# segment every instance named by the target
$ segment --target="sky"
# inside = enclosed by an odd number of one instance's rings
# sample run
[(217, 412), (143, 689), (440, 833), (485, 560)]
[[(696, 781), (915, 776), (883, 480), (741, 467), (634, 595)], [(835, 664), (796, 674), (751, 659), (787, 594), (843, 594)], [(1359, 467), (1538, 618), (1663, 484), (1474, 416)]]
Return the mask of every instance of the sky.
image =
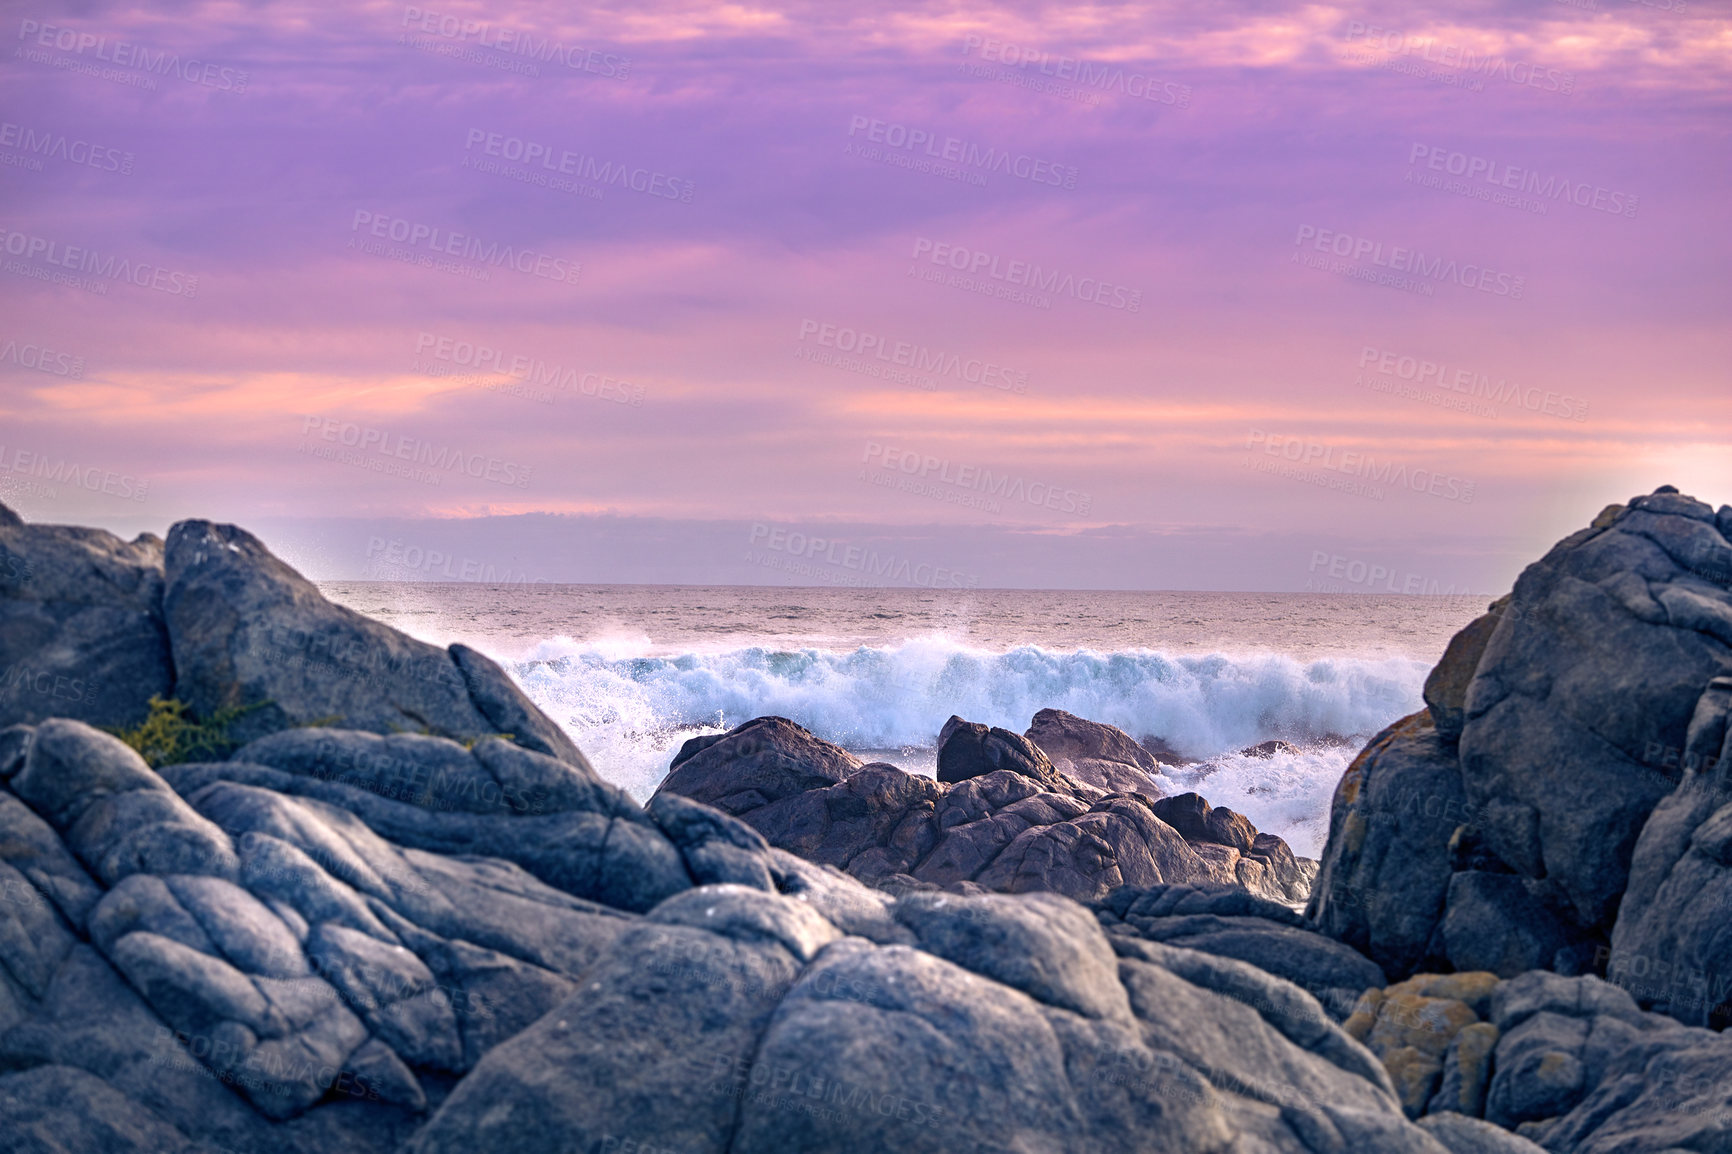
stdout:
[(1682, 0), (1501, 0), (1495, 3), (767, 4), (228, 3), (0, 4), (0, 499), (30, 520), (157, 532), (189, 516), (242, 523), (315, 578), (512, 572), (555, 581), (1366, 591), (1504, 591), (1523, 565), (1612, 503), (1669, 483), (1716, 506), (1732, 501), (1728, 153), (1732, 4)]

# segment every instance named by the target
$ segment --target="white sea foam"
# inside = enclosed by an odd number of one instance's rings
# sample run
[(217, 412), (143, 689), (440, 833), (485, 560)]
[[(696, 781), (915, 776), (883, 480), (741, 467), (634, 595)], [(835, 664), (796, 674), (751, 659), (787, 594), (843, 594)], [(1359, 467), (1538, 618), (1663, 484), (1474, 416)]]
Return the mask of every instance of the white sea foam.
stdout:
[[(929, 752), (950, 714), (1022, 732), (1040, 708), (1053, 707), (1118, 726), (1136, 737), (1159, 737), (1181, 754), (1207, 762), (1175, 775), (1179, 783), (1249, 816), (1258, 827), (1287, 837), (1298, 853), (1314, 855), (1325, 831), (1330, 792), (1356, 746), (1327, 742), (1329, 737), (1363, 738), (1418, 706), (1427, 663), (1403, 658), (1297, 660), (1277, 653), (1171, 655), (1149, 650), (1056, 652), (1028, 645), (1001, 654), (974, 649), (943, 638), (914, 639), (897, 646), (837, 652), (756, 647), (676, 656), (626, 656), (616, 647), (561, 639), (542, 642), (511, 669), (531, 697), (570, 732), (602, 774), (642, 800), (653, 791), (682, 740), (768, 714), (788, 717), (828, 740), (857, 751), (895, 749)], [(1301, 751), (1265, 759), (1240, 757), (1235, 751), (1273, 737), (1292, 741)]]

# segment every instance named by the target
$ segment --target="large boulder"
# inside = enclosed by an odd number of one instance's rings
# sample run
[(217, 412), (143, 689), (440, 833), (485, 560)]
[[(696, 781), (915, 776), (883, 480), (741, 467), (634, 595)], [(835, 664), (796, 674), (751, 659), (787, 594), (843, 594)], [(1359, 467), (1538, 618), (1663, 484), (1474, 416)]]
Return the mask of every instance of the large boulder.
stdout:
[(243, 743), (292, 726), (320, 723), (379, 733), (423, 733), (462, 740), (502, 734), (524, 747), (582, 765), (584, 759), (568, 736), (536, 707), (495, 663), (463, 645), (439, 649), (328, 601), (315, 586), (271, 554), (254, 536), (232, 525), (187, 520), (171, 528), (166, 548), (162, 605), (173, 654), (176, 696), (206, 718), (224, 709), (247, 708), (229, 728), (232, 738)]
[(1038, 711), (1023, 736), (1048, 756), (1056, 770), (1076, 780), (1111, 793), (1139, 792), (1156, 799), (1166, 794), (1158, 780), (1162, 772), (1160, 762), (1120, 728), (1083, 719), (1065, 711), (1051, 708)]
[(1702, 687), (1717, 675), (1732, 674), (1732, 542), (1732, 506), (1719, 511), (1667, 488), (1604, 511), (1590, 527), (1566, 539), (1520, 574), (1509, 607), (1486, 642), (1465, 696), (1460, 752), (1463, 782), (1486, 847), (1518, 874), (1545, 884), (1559, 910), (1586, 933), (1610, 933), (1629, 875), (1632, 852), (1647, 816), (1675, 784), (1646, 763), (1651, 748), (1681, 747)]
[(0, 504), (0, 727), (66, 716), (101, 726), (133, 726), (144, 719), (151, 694), (168, 694), (174, 682), (167, 633), (161, 609), (163, 582), (163, 544), (155, 535), (143, 534), (128, 544), (106, 531), (64, 526), (28, 525)]
[(1305, 901), (1316, 864), (1296, 857), (1280, 838), (1257, 832), (1245, 818), (1190, 794), (1156, 800), (1144, 793), (1107, 793), (1062, 774), (1036, 745), (1015, 733), (951, 718), (941, 738), (938, 781), (882, 763), (866, 764), (782, 717), (752, 719), (728, 733), (689, 740), (674, 760), (656, 798), (677, 795), (714, 806), (756, 830), (771, 846), (875, 884), (1007, 892), (1053, 892), (1089, 902), (1120, 886), (1200, 881), (1240, 887), (1290, 905)]
[[(1535, 967), (1573, 975), (1604, 967), (1615, 928), (1634, 969), (1702, 974), (1725, 968), (1728, 944), (1714, 929), (1726, 906), (1716, 870), (1713, 815), (1727, 799), (1682, 762), (1718, 756), (1720, 736), (1691, 735), (1703, 686), (1732, 672), (1732, 508), (1713, 509), (1664, 487), (1625, 506), (1613, 506), (1524, 571), (1512, 592), (1455, 637), (1425, 685), (1426, 710), (1376, 735), (1345, 774), (1335, 794), (1330, 830), (1309, 912), (1321, 929), (1367, 953), (1394, 977), (1437, 968), (1490, 969), (1508, 978)], [(1653, 905), (1675, 872), (1663, 913)]]

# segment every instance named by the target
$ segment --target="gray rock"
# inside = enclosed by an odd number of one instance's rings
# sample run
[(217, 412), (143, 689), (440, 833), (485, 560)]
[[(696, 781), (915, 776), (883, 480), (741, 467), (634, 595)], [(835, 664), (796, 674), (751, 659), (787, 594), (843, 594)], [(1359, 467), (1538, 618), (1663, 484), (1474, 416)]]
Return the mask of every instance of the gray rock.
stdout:
[[(8, 865), (0, 863), (0, 969), (28, 999), (35, 1000), (44, 996), (54, 974), (79, 940), (64, 924), (51, 903), (27, 878)], [(5, 1022), (0, 1031), (13, 1023)]]
[(669, 773), (657, 790), (683, 795), (734, 815), (811, 790), (821, 789), (845, 780), (862, 766), (859, 760), (837, 746), (814, 737), (801, 727), (783, 718), (768, 716), (750, 720), (725, 734), (689, 739), (671, 762)]
[(1632, 992), (1645, 1005), (1692, 1025), (1723, 1026), (1732, 1020), (1732, 738), (1727, 722), (1732, 706), (1732, 677), (1713, 679), (1699, 700), (1678, 761), (1684, 773), (1682, 784), (1655, 808), (1640, 836), (1632, 858), (1631, 877), (1611, 939), (1605, 976)]
[(1424, 686), (1423, 695), (1439, 739), (1446, 745), (1453, 746), (1459, 741), (1465, 720), (1465, 701), (1467, 690), (1485, 649), (1507, 605), (1506, 599), (1494, 605), (1494, 611), (1475, 619), (1451, 638), (1442, 657), (1429, 673)]
[(1363, 952), (1395, 978), (1447, 966), (1439, 930), (1452, 873), (1452, 837), (1475, 815), (1466, 800), (1454, 751), (1439, 737), (1426, 712), (1405, 718), (1376, 735), (1348, 768), (1335, 790), (1328, 838), (1306, 915), (1324, 932)]
[(1487, 970), (1507, 978), (1535, 969), (1564, 970), (1570, 962), (1567, 953), (1576, 938), (1565, 921), (1545, 905), (1545, 890), (1528, 879), (1508, 874), (1467, 871), (1452, 874), (1441, 931), (1446, 954), (1454, 968), (1463, 971)]
[(0, 505), (0, 661), (0, 727), (66, 716), (102, 726), (133, 726), (144, 720), (152, 694), (167, 695), (174, 681), (162, 608), (163, 544), (157, 537), (144, 533), (129, 544), (105, 531), (63, 526), (27, 525)]
[(1488, 848), (1512, 869), (1531, 879), (1546, 879), (1581, 930), (1609, 933), (1626, 883), (1636, 838), (1658, 801), (1672, 789), (1664, 776), (1643, 765), (1646, 749), (1681, 746), (1702, 686), (1714, 676), (1732, 674), (1732, 596), (1723, 559), (1732, 554), (1711, 508), (1675, 493), (1661, 493), (1609, 509), (1588, 529), (1562, 541), (1518, 578), (1509, 607), (1486, 644), (1465, 697), (1460, 753), (1463, 779)]
[(1117, 977), (1117, 960), (1105, 935), (1083, 907), (1049, 894), (1032, 894), (1020, 900), (1004, 896), (909, 895), (896, 905), (896, 919), (912, 930), (920, 949), (1029, 995), (1037, 1001), (1092, 1018), (1131, 1022), (1129, 1004)]
[(96, 1077), (70, 1066), (50, 1065), (0, 1076), (0, 1118), (6, 1121), (6, 1133), (0, 1140), (0, 1149), (10, 1154), (128, 1154), (198, 1154), (186, 1135)]
[(774, 892), (768, 845), (761, 834), (747, 824), (708, 806), (697, 804), (674, 793), (662, 792), (653, 797), (646, 811), (679, 850), (694, 881), (699, 885), (736, 883)]
[[(735, 1124), (736, 1100), (702, 1074), (748, 1062), (779, 997), (799, 971), (797, 960), (757, 931), (743, 942), (683, 925), (654, 925), (635, 930), (620, 939), (619, 948), (587, 975), (583, 990), (522, 1033), (492, 1049), (444, 1103), (407, 1149), (418, 1152), (504, 1150), (532, 1152), (598, 1148), (610, 1135), (657, 1147), (721, 1150)], [(785, 900), (743, 889), (765, 903)]]
[(1587, 1092), (1582, 1056), (1588, 1034), (1588, 1024), (1580, 1019), (1542, 1011), (1531, 1016), (1500, 1037), (1497, 1049), (1497, 1070), (1492, 1079), (1487, 1100), (1487, 1120), (1509, 1129), (1524, 1122), (1548, 1119), (1569, 1111)]
[[(82, 932), (89, 913), (103, 892), (68, 850), (53, 829), (11, 793), (0, 789), (0, 860), (26, 883), (52, 903), (71, 927)], [(17, 890), (20, 899), (28, 896)]]
[(11, 789), (62, 833), (76, 857), (103, 883), (110, 886), (132, 873), (202, 873), (233, 877), (236, 861), (223, 833), (186, 804), (125, 744), (80, 722), (52, 719), (37, 727), (22, 769), (10, 780)]
[(1122, 921), (1123, 930), (1147, 940), (1240, 960), (1295, 984), (1343, 1016), (1362, 990), (1387, 985), (1387, 977), (1376, 964), (1339, 942), (1305, 928), (1281, 924), (1261, 917), (1240, 917), (1206, 914), (1154, 917), (1138, 913), (1134, 908)]
[(509, 731), (518, 744), (587, 766), (568, 738), (514, 687), (494, 663), (470, 649), (441, 650), (330, 602), (312, 584), (272, 555), (255, 537), (231, 525), (186, 520), (171, 528), (165, 552), (162, 609), (172, 650), (176, 695), (203, 718), (229, 708), (249, 707), (229, 728), (229, 735), (240, 744), (294, 726), (337, 721), (348, 728), (381, 733), (412, 732), (470, 740)]
[(1443, 1145), (1452, 1154), (1544, 1154), (1543, 1148), (1524, 1138), (1476, 1118), (1467, 1117), (1459, 1113), (1443, 1113), (1430, 1115), (1419, 1120), (1418, 1125)]
[(1037, 712), (1024, 736), (1050, 758), (1056, 770), (1077, 780), (1107, 792), (1138, 792), (1157, 799), (1165, 793), (1158, 779), (1162, 773), (1160, 761), (1122, 730), (1106, 724), (1088, 721), (1060, 709), (1043, 709)]
[(498, 734), (505, 735), (519, 747), (540, 752), (590, 771), (587, 760), (569, 736), (537, 707), (498, 664), (466, 645), (454, 644), (447, 650), (463, 679), (474, 707)]
[(372, 1032), (410, 1065), (454, 1072), (463, 1070), (463, 1044), (449, 997), (434, 997), (438, 984), (431, 970), (413, 952), (338, 924), (321, 924), (308, 944), (308, 952), (319, 973), (334, 985), (350, 1007), (359, 1012)]
[[(351, 813), (379, 835), (395, 843), (441, 854), (475, 853), (515, 862), (553, 887), (618, 908), (643, 911), (691, 884), (681, 854), (649, 817), (612, 787), (598, 787), (594, 795), (603, 802), (603, 812), (572, 811), (540, 815), (469, 814), (430, 810), (338, 782), (233, 761), (165, 767), (163, 773), (196, 805), (218, 814), (217, 805), (241, 806), (232, 792), (202, 792), (212, 786), (250, 786), (263, 794), (277, 793), (320, 801)], [(223, 809), (219, 822), (226, 826), (244, 821)]]
[(1486, 1118), (1502, 1125), (1520, 1124), (1521, 1133), (1556, 1154), (1671, 1154), (1677, 1150), (1716, 1150), (1725, 1140), (1726, 1072), (1732, 1068), (1732, 1037), (1682, 1025), (1667, 1017), (1640, 1011), (1626, 992), (1593, 976), (1568, 978), (1536, 971), (1501, 984), (1493, 996), (1493, 1015), (1504, 1031), (1498, 1043)]
[(282, 731), (250, 743), (235, 751), (230, 760), (261, 765), (321, 781), (331, 781), (435, 812), (514, 816), (569, 812), (628, 813), (637, 808), (621, 790), (602, 781), (581, 758), (565, 762), (497, 739), (480, 740), (470, 749), (448, 739), (414, 734), (379, 735), (360, 731), (320, 727)]

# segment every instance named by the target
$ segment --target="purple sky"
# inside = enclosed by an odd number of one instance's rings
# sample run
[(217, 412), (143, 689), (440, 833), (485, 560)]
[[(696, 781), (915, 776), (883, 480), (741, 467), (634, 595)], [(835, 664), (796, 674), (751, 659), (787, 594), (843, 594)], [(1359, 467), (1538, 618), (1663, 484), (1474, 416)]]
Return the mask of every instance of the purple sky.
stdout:
[(1396, 4), (870, 5), (871, 17), (817, 4), (686, 6), (651, 2), (613, 8), (554, 5), (8, 5), (0, 78), (0, 499), (32, 519), (156, 531), (192, 515), (249, 524), (317, 577), (366, 576), (386, 540), (460, 559), (507, 558), (547, 580), (828, 583), (859, 577), (858, 547), (926, 564), (918, 583), (1301, 590), (1335, 563), (1490, 592), (1604, 505), (1669, 482), (1716, 504), (1732, 500), (1728, 154), (1732, 5), (1691, 0)]

